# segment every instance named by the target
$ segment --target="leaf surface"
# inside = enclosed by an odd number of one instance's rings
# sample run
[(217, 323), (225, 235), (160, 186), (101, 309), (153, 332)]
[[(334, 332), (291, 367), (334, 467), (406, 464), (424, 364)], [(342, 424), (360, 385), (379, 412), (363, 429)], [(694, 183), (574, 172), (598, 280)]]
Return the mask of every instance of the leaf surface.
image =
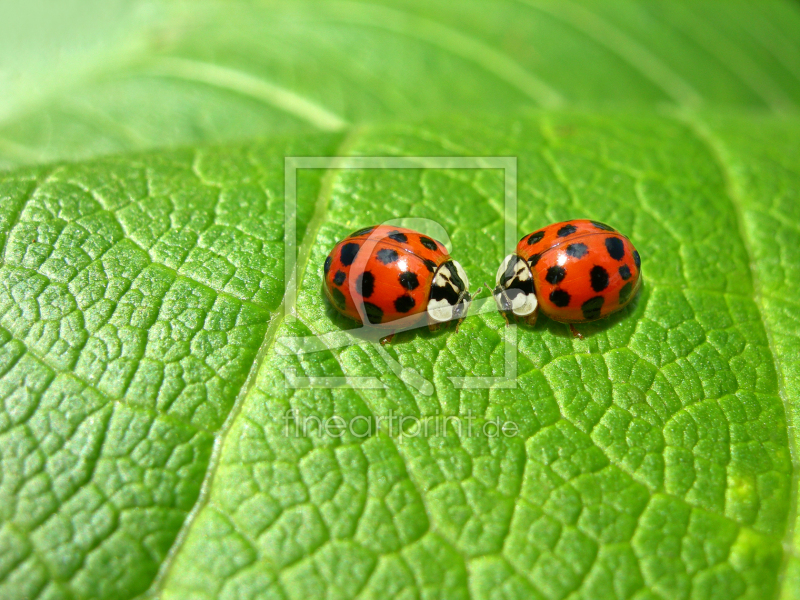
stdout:
[[(796, 324), (788, 291), (796, 274), (795, 180), (794, 120), (765, 119), (757, 126), (735, 119), (600, 117), (547, 113), (476, 123), (462, 120), (361, 130), (349, 136), (142, 156), (13, 173), (3, 182), (7, 214), (2, 293), (6, 410), (3, 544), (10, 556), (3, 579), (7, 592), (75, 597), (129, 597), (150, 587), (161, 597), (277, 597), (419, 595), (488, 597), (499, 587), (513, 597), (617, 596), (759, 598), (776, 594), (791, 503), (791, 457), (785, 417), (796, 379)], [(489, 281), (502, 253), (502, 173), (496, 170), (307, 170), (298, 187), (302, 279), (296, 319), (281, 317), (283, 184), (283, 155), (433, 155), (458, 153), (519, 156), (520, 233), (579, 213), (614, 224), (629, 233), (643, 256), (646, 285), (638, 304), (605, 324), (585, 326), (586, 341), (573, 340), (562, 326), (546, 320), (520, 333), (517, 389), (458, 390), (447, 377), (502, 374), (504, 323), (493, 313), (470, 318), (459, 333), (408, 333), (385, 352), (369, 344), (292, 357), (278, 351), (277, 338), (335, 331), (344, 326), (319, 295), (320, 267), (330, 245), (354, 227), (412, 214), (442, 223), (472, 280)], [(349, 432), (341, 438), (287, 435), (283, 414), (292, 407), (301, 415), (350, 419), (393, 414), (425, 418), (475, 415), (477, 425), (498, 418), (519, 424), (520, 435), (508, 438), (452, 429), (429, 437)], [(388, 390), (287, 389), (282, 372), (289, 366), (305, 376), (381, 376)], [(395, 362), (433, 383), (433, 395), (419, 393), (394, 373)]]
[[(18, 83), (0, 82), (0, 242), (0, 597), (57, 599), (196, 598), (474, 598), (797, 599), (800, 582), (796, 495), (800, 330), (795, 292), (800, 285), (800, 149), (799, 11), (789, 2), (516, 2), (407, 2), (258, 3), (103, 3), (71, 11), (26, 17), (32, 23), (70, 23), (27, 39), (1, 18), (0, 48), (17, 48)], [(603, 323), (584, 325), (582, 342), (548, 319), (513, 333), (494, 312), (473, 316), (455, 333), (408, 332), (387, 348), (368, 343), (297, 355), (286, 352), (286, 338), (341, 332), (349, 326), (320, 295), (321, 265), (332, 244), (355, 228), (401, 217), (429, 218), (444, 227), (474, 286), (491, 280), (504, 253), (503, 173), (495, 169), (300, 169), (297, 181), (297, 232), (300, 282), (296, 314), (284, 316), (285, 156), (363, 156), (515, 156), (518, 164), (518, 236), (558, 220), (583, 216), (611, 223), (630, 236), (643, 258), (645, 285), (637, 304)], [(517, 361), (517, 388), (458, 389), (449, 377), (503, 375), (505, 340), (513, 340)], [(463, 419), (429, 436), (360, 430), (369, 420), (391, 415), (417, 418), (433, 427), (446, 417)], [(378, 377), (387, 389), (298, 389), (286, 385), (286, 371), (296, 377)], [(340, 437), (286, 432), (288, 410), (321, 423), (334, 416), (360, 425)], [(516, 437), (488, 435), (481, 426), (494, 419), (519, 425)]]

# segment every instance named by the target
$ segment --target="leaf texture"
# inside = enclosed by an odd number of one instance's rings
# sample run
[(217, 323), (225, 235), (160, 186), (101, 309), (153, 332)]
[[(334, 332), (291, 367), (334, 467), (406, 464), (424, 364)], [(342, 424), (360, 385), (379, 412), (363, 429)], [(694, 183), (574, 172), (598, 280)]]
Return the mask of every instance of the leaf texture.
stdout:
[[(800, 67), (800, 13), (794, 3), (518, 0), (450, 2), (87, 2), (79, 10), (15, 8), (14, 18), (0, 18), (0, 49), (11, 69), (0, 74), (0, 352), (0, 598), (112, 600), (353, 598), (716, 599), (800, 599), (800, 525), (797, 515), (800, 339), (795, 292), (800, 286)], [(458, 332), (411, 331), (386, 348), (368, 343), (299, 355), (287, 351), (286, 338), (339, 332), (351, 326), (326, 304), (320, 292), (322, 262), (335, 241), (358, 227), (403, 217), (428, 218), (443, 225), (474, 286), (491, 280), (504, 253), (503, 173), (495, 169), (300, 169), (297, 181), (298, 298), (295, 314), (285, 315), (285, 158), (335, 156), (514, 156), (518, 162), (518, 236), (566, 218), (587, 217), (611, 223), (630, 236), (642, 256), (645, 283), (637, 303), (606, 321), (583, 326), (584, 341), (548, 319), (514, 333), (491, 311), (470, 317)], [(393, 413), (422, 420), (475, 417), (472, 435), (451, 425), (433, 435), (348, 431), (341, 438), (287, 433), (286, 411), (308, 418), (367, 422)], [(450, 377), (502, 375), (506, 339), (518, 358), (516, 388), (460, 389)], [(298, 377), (380, 377), (386, 389), (292, 388), (285, 373)], [(492, 420), (515, 422), (518, 436), (487, 435), (480, 427)]]
[[(768, 597), (778, 594), (781, 569), (796, 568), (782, 548), (792, 508), (792, 463), (787, 418), (793, 419), (795, 321), (787, 293), (796, 271), (793, 183), (798, 174), (792, 152), (796, 120), (765, 119), (758, 127), (736, 119), (601, 117), (548, 112), (476, 123), (464, 120), (364, 129), (348, 137), (151, 155), (13, 173), (3, 183), (8, 212), (2, 284), (6, 416), (4, 497), (5, 597), (131, 597), (146, 590), (162, 598), (371, 596), (514, 597)], [(520, 158), (520, 233), (578, 213), (609, 222), (629, 233), (643, 256), (646, 285), (638, 304), (605, 324), (586, 326), (587, 340), (573, 340), (562, 326), (546, 320), (519, 333), (517, 389), (458, 390), (447, 377), (502, 372), (502, 341), (508, 332), (496, 313), (470, 318), (458, 334), (407, 333), (384, 354), (369, 344), (292, 357), (280, 352), (277, 340), (286, 335), (329, 332), (344, 326), (319, 295), (320, 267), (330, 245), (353, 227), (411, 214), (436, 220), (450, 232), (457, 257), (474, 280), (490, 280), (502, 251), (502, 174), (494, 170), (350, 170), (306, 172), (298, 189), (304, 274), (295, 318), (281, 318), (282, 220), (283, 155), (502, 154), (512, 150)], [(424, 418), (475, 415), (479, 424), (498, 417), (519, 423), (519, 437), (499, 438), (450, 430), (440, 436), (286, 436), (282, 417), (289, 408), (321, 418), (401, 414)], [(287, 366), (309, 376), (380, 375), (390, 382), (387, 390), (287, 389), (282, 372)], [(394, 361), (433, 383), (428, 397), (408, 386), (391, 370)], [(274, 235), (265, 234), (264, 206), (271, 211)]]

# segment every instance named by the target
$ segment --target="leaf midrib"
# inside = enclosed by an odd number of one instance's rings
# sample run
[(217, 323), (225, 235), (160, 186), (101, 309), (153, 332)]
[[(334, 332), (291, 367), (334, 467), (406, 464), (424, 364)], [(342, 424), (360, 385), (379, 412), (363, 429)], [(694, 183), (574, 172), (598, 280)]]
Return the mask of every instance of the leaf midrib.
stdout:
[[(188, 513), (173, 543), (161, 564), (158, 573), (148, 589), (136, 598), (158, 597), (168, 577), (175, 560), (184, 544), (198, 515), (209, 502), (214, 479), (226, 439), (242, 409), (245, 401), (256, 381), (261, 365), (275, 342), (278, 331), (286, 318), (286, 300), (284, 296), (280, 305), (273, 314), (253, 363), (230, 411), (215, 438), (210, 458), (198, 496), (192, 508)], [(327, 168), (322, 178), (316, 203), (302, 240), (297, 250), (296, 281), (300, 283), (307, 268), (314, 242), (324, 221), (331, 198), (336, 177), (337, 169)], [(346, 156), (350, 148), (356, 144), (361, 133), (361, 128), (354, 128), (344, 135), (333, 156)]]

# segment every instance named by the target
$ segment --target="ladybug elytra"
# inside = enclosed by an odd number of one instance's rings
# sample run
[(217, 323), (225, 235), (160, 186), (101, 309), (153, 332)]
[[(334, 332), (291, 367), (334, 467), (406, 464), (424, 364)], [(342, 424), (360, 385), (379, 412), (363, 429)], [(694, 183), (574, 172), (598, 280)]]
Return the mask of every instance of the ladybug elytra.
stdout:
[(418, 315), (421, 320), (426, 316), (429, 327), (434, 330), (442, 323), (453, 320), (458, 323), (466, 316), (471, 299), (467, 276), (460, 264), (451, 258), (443, 245), (430, 237), (411, 229), (382, 225), (358, 230), (336, 244), (324, 262), (324, 292), (338, 312), (358, 322), (391, 330), (391, 323), (404, 317)]
[(615, 229), (603, 223), (589, 220), (572, 220), (547, 226), (523, 237), (518, 244), (515, 252), (504, 259), (497, 273), (496, 284), (493, 294), (499, 310), (507, 319), (512, 315), (530, 324), (534, 324), (539, 310), (553, 320), (572, 324), (600, 319), (626, 306), (637, 293), (641, 284), (640, 257), (632, 243)]

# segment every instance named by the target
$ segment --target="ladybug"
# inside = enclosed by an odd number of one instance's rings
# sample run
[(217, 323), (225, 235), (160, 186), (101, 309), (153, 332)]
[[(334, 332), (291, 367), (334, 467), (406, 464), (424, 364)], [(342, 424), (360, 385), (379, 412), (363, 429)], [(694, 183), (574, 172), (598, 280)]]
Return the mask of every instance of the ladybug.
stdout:
[(626, 306), (636, 294), (641, 284), (640, 257), (630, 240), (608, 225), (593, 220), (572, 220), (549, 225), (523, 237), (518, 244), (515, 252), (504, 259), (497, 273), (493, 294), (499, 309), (508, 322), (509, 313), (531, 325), (535, 323), (538, 309), (555, 321), (569, 323), (574, 334), (580, 337), (571, 324), (600, 319)]
[(471, 298), (467, 276), (460, 264), (451, 258), (443, 245), (430, 237), (410, 229), (382, 225), (359, 229), (336, 244), (324, 262), (324, 293), (338, 312), (358, 322), (391, 330), (391, 323), (404, 317), (418, 315), (420, 323), (426, 318), (430, 329), (435, 330), (442, 323), (454, 320), (459, 324), (468, 311)]

